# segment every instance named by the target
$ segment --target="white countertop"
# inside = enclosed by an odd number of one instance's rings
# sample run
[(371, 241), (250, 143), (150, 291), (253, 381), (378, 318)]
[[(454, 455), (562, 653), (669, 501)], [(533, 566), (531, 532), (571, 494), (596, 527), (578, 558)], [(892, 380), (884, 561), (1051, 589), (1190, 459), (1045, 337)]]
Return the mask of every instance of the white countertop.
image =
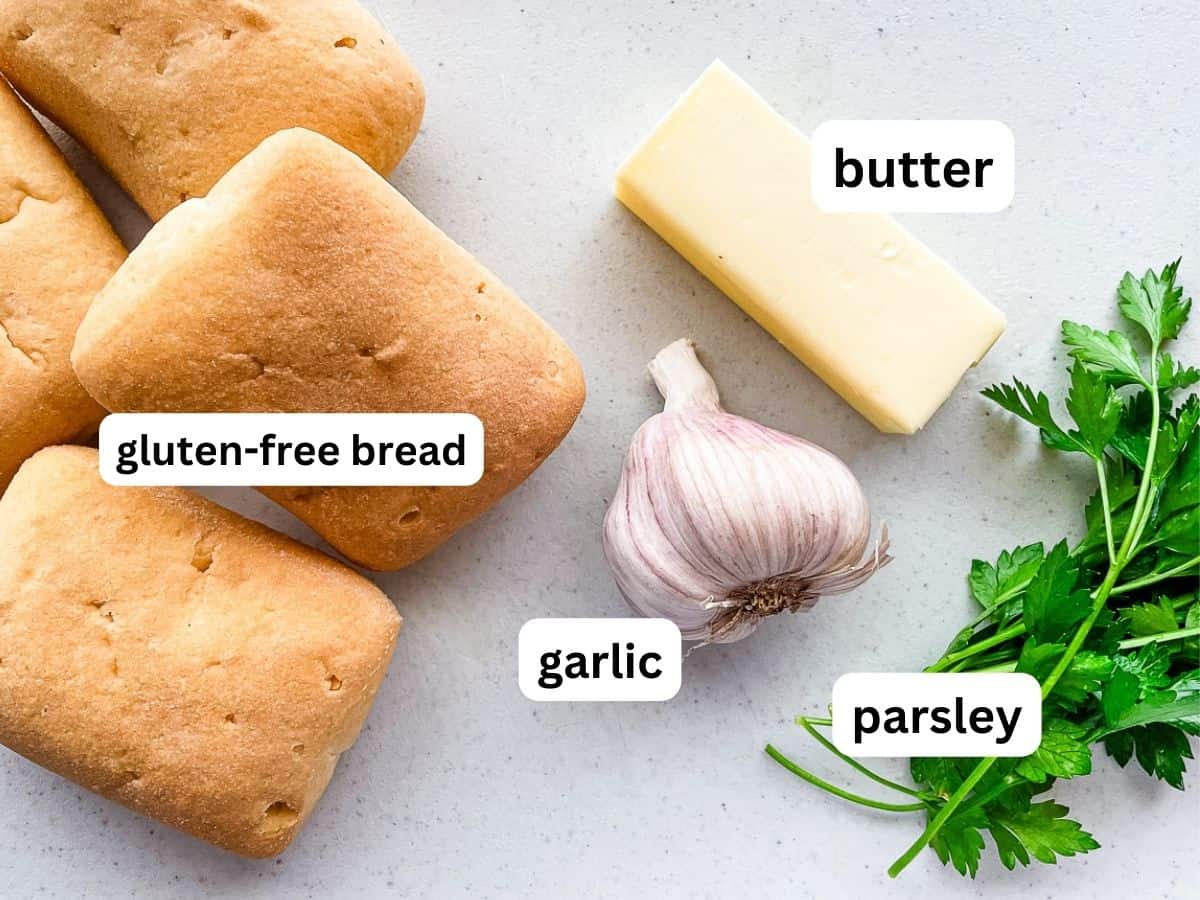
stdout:
[[(1092, 897), (1127, 889), (1144, 898), (1181, 897), (1195, 880), (1199, 782), (1185, 795), (1096, 754), (1097, 773), (1054, 790), (1104, 846), (1088, 856), (1008, 874), (989, 850), (973, 884), (925, 853), (893, 884), (884, 869), (919, 833), (917, 821), (853, 808), (805, 785), (762, 755), (768, 740), (820, 771), (844, 777), (790, 720), (826, 705), (834, 678), (851, 670), (914, 670), (934, 659), (968, 615), (964, 578), (971, 560), (1024, 541), (1076, 534), (1093, 475), (1087, 463), (1043, 453), (1032, 431), (989, 409), (977, 389), (1014, 373), (1061, 397), (1064, 361), (1055, 336), (1060, 318), (1106, 324), (1119, 275), (1183, 255), (1182, 281), (1200, 294), (1200, 124), (1194, 101), (1200, 77), (1200, 18), (1192, 11), (1069, 0), (1051, 14), (1043, 3), (901, 4), (687, 3), (421, 2), (370, 2), (426, 78), (429, 105), (420, 138), (391, 180), (422, 210), (493, 269), (569, 340), (589, 375), (589, 400), (574, 432), (524, 487), (422, 564), (378, 579), (408, 620), (389, 675), (358, 745), (347, 754), (317, 813), (280, 861), (245, 862), (133, 814), (0, 750), (0, 897), (261, 897), (485, 896)], [(919, 436), (881, 436), (611, 197), (616, 165), (713, 58), (720, 57), (806, 132), (826, 118), (998, 118), (1017, 136), (1017, 195), (1001, 215), (905, 217), (904, 221), (1009, 315), (1009, 332)], [(821, 443), (853, 467), (892, 534), (896, 561), (855, 594), (823, 601), (811, 614), (769, 621), (751, 640), (691, 655), (680, 694), (667, 704), (531, 704), (517, 691), (516, 633), (529, 617), (625, 615), (602, 556), (598, 529), (631, 432), (659, 406), (643, 366), (660, 347), (683, 335), (695, 338), (731, 410)], [(81, 171), (131, 244), (146, 230), (142, 215), (86, 160)], [(314, 538), (286, 514), (249, 490), (220, 490), (217, 499), (307, 541)], [(1197, 325), (1178, 354), (1199, 361)]]

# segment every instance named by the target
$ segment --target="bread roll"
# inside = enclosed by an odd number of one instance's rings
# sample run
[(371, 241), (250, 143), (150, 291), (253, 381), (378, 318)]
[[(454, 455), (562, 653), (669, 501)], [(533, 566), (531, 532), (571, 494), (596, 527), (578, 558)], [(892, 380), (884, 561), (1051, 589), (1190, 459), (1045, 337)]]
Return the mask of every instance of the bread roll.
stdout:
[(54, 446), (27, 460), (0, 503), (0, 742), (49, 769), (126, 806), (237, 853), (263, 858), (282, 852), (316, 805), (341, 754), (354, 742), (390, 659), (401, 621), (387, 598), (368, 581), (330, 558), (182, 489), (114, 488), (100, 480), (95, 450)]
[(23, 460), (41, 447), (91, 436), (104, 412), (79, 385), (68, 361), (76, 330), (91, 300), (124, 259), (125, 249), (50, 139), (5, 82), (0, 78), (0, 495)]
[(223, 173), (267, 136), (281, 129), (300, 125), (321, 132), (355, 152), (384, 175), (397, 165), (417, 133), (424, 107), (424, 93), (416, 71), (383, 28), (354, 0), (0, 0), (0, 67), (27, 100), (87, 146), (153, 219), (157, 219), (187, 197), (204, 195)]
[(288, 130), (268, 139), (227, 174), (207, 198), (187, 202), (157, 224), (97, 299), (79, 332), (73, 358), (78, 375), (93, 396), (112, 411), (469, 412), (481, 418), (485, 431), (485, 473), (473, 487), (266, 489), (351, 560), (375, 569), (397, 569), (419, 559), (522, 482), (558, 444), (574, 422), (585, 396), (580, 365), (560, 338), (466, 251), (456, 245), (359, 159), (312, 131)]

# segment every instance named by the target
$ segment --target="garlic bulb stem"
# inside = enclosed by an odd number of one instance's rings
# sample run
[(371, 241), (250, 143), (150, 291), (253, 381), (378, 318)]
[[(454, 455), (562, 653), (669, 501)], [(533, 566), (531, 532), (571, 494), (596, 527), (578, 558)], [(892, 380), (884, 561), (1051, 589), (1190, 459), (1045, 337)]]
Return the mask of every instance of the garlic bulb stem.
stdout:
[(714, 380), (698, 361), (692, 341), (679, 340), (665, 348), (648, 364), (648, 370), (665, 403), (665, 410), (671, 412), (691, 408), (720, 411), (718, 390)]
[(837, 457), (809, 442), (728, 413), (721, 408), (716, 384), (697, 359), (693, 343), (681, 339), (659, 352), (648, 368), (664, 399), (664, 410), (643, 424), (633, 438), (618, 488), (604, 520), (604, 549), (621, 593), (642, 614), (672, 618), (690, 640), (731, 641), (747, 636), (766, 616), (810, 608), (820, 596), (845, 592), (858, 586), (890, 560), (886, 528), (869, 551), (870, 517), (867, 501), (856, 479)]

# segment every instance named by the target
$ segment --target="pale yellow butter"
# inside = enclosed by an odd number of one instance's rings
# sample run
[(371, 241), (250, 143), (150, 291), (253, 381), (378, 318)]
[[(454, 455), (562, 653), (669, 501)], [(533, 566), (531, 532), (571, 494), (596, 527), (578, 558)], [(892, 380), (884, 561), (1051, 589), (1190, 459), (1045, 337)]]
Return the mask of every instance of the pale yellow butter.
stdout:
[(714, 62), (617, 173), (616, 196), (882, 432), (912, 433), (921, 428), (952, 392), (967, 368), (978, 362), (1004, 330), (1005, 318), (945, 262), (889, 217), (875, 214), (837, 214), (818, 211), (810, 194), (810, 142), (723, 64)]

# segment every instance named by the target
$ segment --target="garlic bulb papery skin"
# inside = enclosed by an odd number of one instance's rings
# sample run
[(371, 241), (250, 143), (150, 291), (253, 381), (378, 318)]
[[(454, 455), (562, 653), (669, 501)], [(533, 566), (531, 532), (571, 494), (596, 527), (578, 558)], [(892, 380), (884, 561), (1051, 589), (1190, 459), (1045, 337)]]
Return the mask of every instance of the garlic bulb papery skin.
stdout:
[(615, 497), (602, 524), (604, 550), (621, 592), (638, 613), (674, 620), (687, 640), (728, 643), (748, 636), (764, 617), (786, 610), (793, 612), (811, 607), (821, 595), (842, 593), (858, 586), (889, 561), (886, 527), (870, 552), (870, 511), (865, 495), (851, 471), (833, 454), (807, 441), (723, 411), (715, 383), (697, 358), (692, 341), (683, 338), (660, 351), (648, 368), (665, 401), (664, 411), (645, 422), (633, 437)]

